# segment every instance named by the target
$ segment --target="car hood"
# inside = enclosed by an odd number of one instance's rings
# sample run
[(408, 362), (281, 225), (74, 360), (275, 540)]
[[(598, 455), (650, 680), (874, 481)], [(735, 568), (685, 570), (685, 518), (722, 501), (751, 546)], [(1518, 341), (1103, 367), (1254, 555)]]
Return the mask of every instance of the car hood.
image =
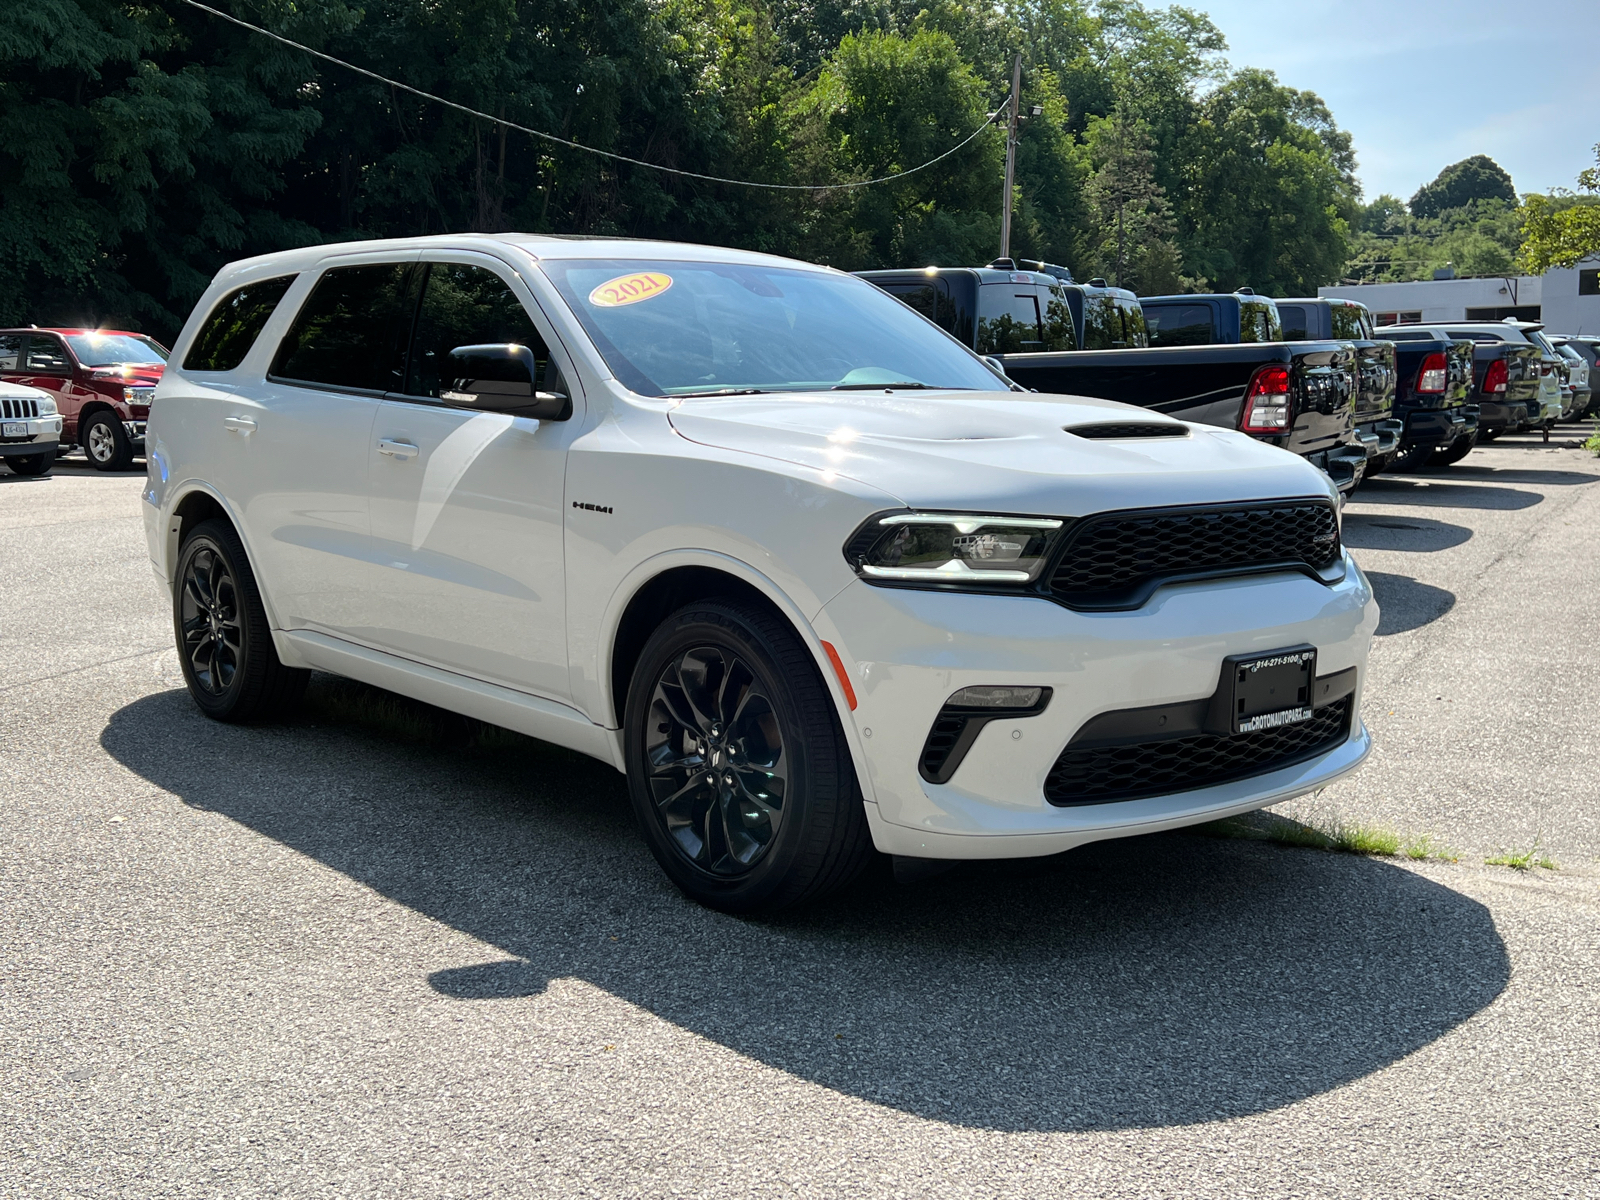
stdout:
[[(926, 393), (796, 393), (743, 398), (711, 398), (680, 401), (668, 411), (673, 429), (698, 444), (769, 457), (854, 479), (893, 495), (909, 507), (966, 508), (1072, 516), (1109, 509), (1214, 503), (1336, 493), (1327, 477), (1300, 457), (1233, 431), (1180, 422), (1145, 409), (1093, 398), (1014, 393), (934, 392)], [(1131, 421), (1185, 430), (1184, 436), (1107, 440), (1083, 438), (1065, 431), (1070, 427)]]
[(94, 378), (99, 379), (115, 380), (127, 386), (153, 386), (159, 382), (164, 372), (164, 364), (126, 363), (92, 368), (91, 373)]
[(0, 396), (18, 399), (53, 399), (52, 394), (45, 390), (29, 386), (7, 382), (0, 382)]

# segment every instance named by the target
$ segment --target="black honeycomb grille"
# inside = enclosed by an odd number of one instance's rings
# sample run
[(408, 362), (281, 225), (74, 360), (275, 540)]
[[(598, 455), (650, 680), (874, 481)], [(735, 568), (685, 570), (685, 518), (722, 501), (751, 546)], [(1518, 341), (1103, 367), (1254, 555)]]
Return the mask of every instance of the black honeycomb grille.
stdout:
[(1162, 580), (1188, 575), (1220, 574), (1298, 563), (1317, 571), (1337, 563), (1341, 551), (1336, 513), (1327, 501), (1311, 500), (1245, 507), (1111, 513), (1079, 521), (1049, 583), (1053, 595), (1072, 608), (1114, 608), (1140, 605)]
[(1351, 698), (1345, 697), (1316, 710), (1309, 721), (1251, 733), (1226, 735), (1204, 734), (1116, 746), (1082, 747), (1069, 744), (1056, 761), (1045, 781), (1045, 799), (1058, 806), (1095, 804), (1183, 792), (1261, 774), (1306, 760), (1333, 748), (1349, 735)]
[(1114, 440), (1140, 438), (1170, 438), (1187, 436), (1189, 431), (1187, 426), (1179, 424), (1137, 423), (1105, 423), (1068, 427), (1065, 431), (1076, 436), (1088, 439)]

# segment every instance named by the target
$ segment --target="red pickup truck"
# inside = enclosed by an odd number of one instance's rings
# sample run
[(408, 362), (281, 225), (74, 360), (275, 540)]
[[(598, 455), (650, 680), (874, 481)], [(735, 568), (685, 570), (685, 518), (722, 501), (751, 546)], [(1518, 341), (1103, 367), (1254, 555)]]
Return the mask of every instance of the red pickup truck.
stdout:
[(129, 469), (136, 453), (142, 453), (150, 400), (168, 357), (168, 350), (146, 335), (126, 331), (29, 327), (0, 330), (0, 380), (41, 388), (54, 396), (64, 423), (61, 438), (63, 446), (82, 445), (92, 466), (105, 471)]

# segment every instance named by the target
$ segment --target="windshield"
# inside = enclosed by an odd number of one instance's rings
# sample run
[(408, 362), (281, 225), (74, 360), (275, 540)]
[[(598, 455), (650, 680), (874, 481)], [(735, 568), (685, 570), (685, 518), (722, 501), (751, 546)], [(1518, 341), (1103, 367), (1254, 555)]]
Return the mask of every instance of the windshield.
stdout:
[(88, 333), (68, 336), (67, 340), (80, 363), (86, 367), (101, 367), (124, 364), (161, 364), (166, 362), (169, 353), (156, 343), (144, 337), (124, 334)]
[(694, 262), (586, 259), (540, 263), (588, 332), (618, 379), (632, 391), (653, 396), (715, 395), (775, 391), (916, 387), (1003, 390), (1004, 384), (970, 352), (903, 303), (866, 281), (830, 273), (775, 267)]

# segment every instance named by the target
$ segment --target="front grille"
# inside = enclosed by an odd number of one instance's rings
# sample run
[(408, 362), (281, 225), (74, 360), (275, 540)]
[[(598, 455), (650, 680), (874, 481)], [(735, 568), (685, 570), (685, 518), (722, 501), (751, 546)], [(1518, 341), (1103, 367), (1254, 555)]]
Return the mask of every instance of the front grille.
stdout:
[(0, 398), (0, 416), (9, 419), (32, 419), (38, 416), (38, 403), (36, 399), (28, 398)]
[(1187, 576), (1216, 575), (1292, 564), (1320, 571), (1337, 563), (1340, 553), (1337, 517), (1332, 506), (1321, 499), (1222, 508), (1155, 510), (1103, 514), (1081, 520), (1073, 530), (1049, 585), (1054, 596), (1074, 609), (1136, 607), (1164, 580)]
[(1089, 439), (1109, 440), (1139, 438), (1167, 438), (1188, 436), (1188, 426), (1180, 424), (1134, 423), (1106, 423), (1067, 427), (1065, 431), (1076, 436)]
[(1301, 762), (1335, 747), (1349, 735), (1352, 698), (1347, 696), (1316, 710), (1310, 721), (1246, 734), (1202, 734), (1130, 744), (1094, 747), (1068, 744), (1046, 777), (1045, 799), (1058, 806), (1098, 804), (1187, 791), (1254, 776)]

